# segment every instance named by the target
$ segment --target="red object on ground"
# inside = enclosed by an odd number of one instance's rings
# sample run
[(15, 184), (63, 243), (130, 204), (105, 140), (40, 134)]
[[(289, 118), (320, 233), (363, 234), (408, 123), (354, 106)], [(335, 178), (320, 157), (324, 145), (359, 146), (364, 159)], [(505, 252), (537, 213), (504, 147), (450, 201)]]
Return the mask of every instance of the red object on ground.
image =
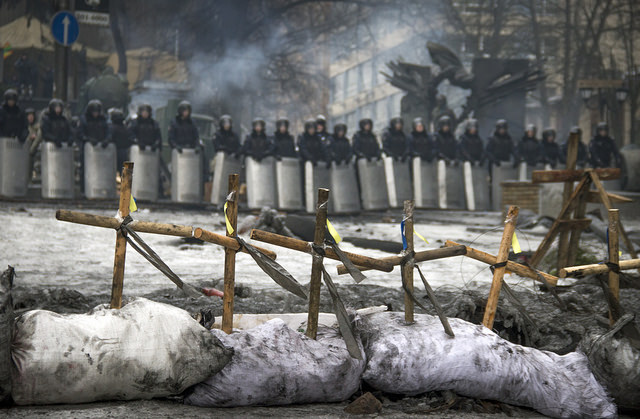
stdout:
[(214, 288), (202, 288), (202, 291), (204, 295), (209, 296), (216, 296), (222, 298), (223, 298), (224, 294), (223, 292), (218, 290)]

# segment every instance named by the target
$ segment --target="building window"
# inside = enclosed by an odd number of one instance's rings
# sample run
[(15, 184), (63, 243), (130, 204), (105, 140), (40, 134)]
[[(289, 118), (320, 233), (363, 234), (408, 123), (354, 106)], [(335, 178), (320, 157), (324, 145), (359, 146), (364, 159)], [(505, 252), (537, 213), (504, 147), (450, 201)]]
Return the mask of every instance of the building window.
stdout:
[(346, 91), (345, 98), (349, 98), (355, 96), (358, 90), (358, 67), (353, 67), (346, 72)]
[(385, 124), (385, 122), (388, 118), (387, 103), (387, 99), (385, 98), (380, 100), (375, 103), (375, 116), (373, 119), (379, 124)]
[(373, 60), (369, 60), (361, 64), (362, 70), (362, 78), (363, 90), (369, 90), (373, 88)]
[(332, 82), (331, 87), (332, 98), (331, 102), (340, 102), (344, 101), (345, 97), (345, 73), (341, 73), (332, 78)]

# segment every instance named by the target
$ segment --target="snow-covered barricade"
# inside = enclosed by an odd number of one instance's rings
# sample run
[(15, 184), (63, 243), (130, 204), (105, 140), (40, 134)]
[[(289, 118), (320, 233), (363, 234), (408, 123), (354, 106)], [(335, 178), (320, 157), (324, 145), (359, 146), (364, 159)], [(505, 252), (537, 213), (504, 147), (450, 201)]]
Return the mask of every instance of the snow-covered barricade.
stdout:
[(233, 352), (183, 310), (169, 305), (154, 302), (141, 298), (135, 298), (118, 311), (105, 305), (98, 306), (87, 314), (62, 315), (43, 310), (35, 310), (25, 313), (17, 319), (11, 348), (13, 363), (13, 384), (12, 395), (15, 402), (22, 405), (37, 404), (81, 403), (105, 400), (147, 399), (179, 394), (189, 387), (220, 371), (231, 359)]
[(281, 319), (274, 319), (251, 329), (227, 335), (219, 330), (211, 330), (224, 344), (234, 348), (234, 358), (225, 368), (202, 383), (195, 386), (185, 398), (185, 403), (193, 405), (212, 407), (224, 407), (258, 405), (283, 405), (322, 402), (338, 402), (348, 399), (359, 388), (366, 361), (351, 358), (340, 333), (334, 328), (319, 327), (318, 340), (313, 340), (292, 329)]
[(521, 406), (531, 407), (548, 416), (565, 418), (574, 417), (604, 418), (617, 416), (616, 408), (590, 370), (586, 356), (576, 352), (562, 356), (552, 353), (510, 343), (486, 328), (458, 319), (449, 319), (455, 338), (446, 335), (437, 317), (421, 314), (415, 316), (416, 324), (405, 325), (403, 314), (387, 312), (363, 317), (359, 330), (363, 341), (368, 363), (362, 379), (378, 390), (396, 394), (415, 395), (434, 390), (451, 390), (461, 395), (482, 399), (490, 399)]

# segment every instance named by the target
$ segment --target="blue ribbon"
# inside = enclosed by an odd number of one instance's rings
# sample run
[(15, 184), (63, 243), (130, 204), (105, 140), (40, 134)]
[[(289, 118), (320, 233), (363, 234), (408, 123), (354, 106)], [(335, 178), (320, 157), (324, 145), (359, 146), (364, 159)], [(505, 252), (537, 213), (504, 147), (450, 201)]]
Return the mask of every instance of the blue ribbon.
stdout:
[(408, 246), (405, 231), (405, 221), (403, 220), (400, 225), (401, 229), (401, 233), (403, 245), (403, 250), (406, 250)]

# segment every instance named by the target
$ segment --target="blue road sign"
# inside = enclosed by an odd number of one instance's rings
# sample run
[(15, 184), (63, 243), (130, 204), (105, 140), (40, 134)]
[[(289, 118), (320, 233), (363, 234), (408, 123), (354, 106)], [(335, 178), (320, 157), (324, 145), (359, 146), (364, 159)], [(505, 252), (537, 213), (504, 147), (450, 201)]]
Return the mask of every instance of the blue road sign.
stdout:
[(65, 46), (68, 46), (72, 44), (77, 40), (79, 33), (79, 25), (77, 20), (71, 12), (65, 11), (61, 11), (55, 14), (51, 22), (51, 31), (54, 38), (57, 42)]

